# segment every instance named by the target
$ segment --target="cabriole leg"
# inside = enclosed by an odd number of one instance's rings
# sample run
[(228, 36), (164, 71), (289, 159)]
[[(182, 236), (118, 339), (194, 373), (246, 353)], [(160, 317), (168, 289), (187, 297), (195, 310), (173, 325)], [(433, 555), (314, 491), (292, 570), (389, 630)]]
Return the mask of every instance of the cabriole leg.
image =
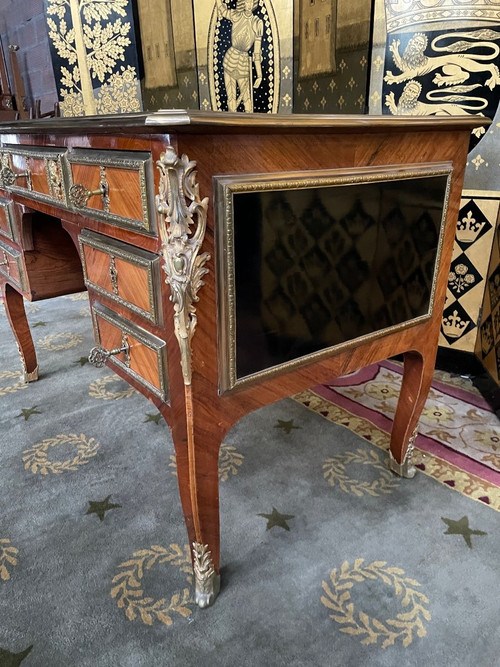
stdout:
[(2, 286), (2, 294), (4, 301), (6, 313), (12, 330), (15, 337), (23, 369), (25, 382), (30, 382), (38, 380), (38, 367), (35, 349), (26, 315), (23, 296), (14, 289), (8, 284), (4, 283)]

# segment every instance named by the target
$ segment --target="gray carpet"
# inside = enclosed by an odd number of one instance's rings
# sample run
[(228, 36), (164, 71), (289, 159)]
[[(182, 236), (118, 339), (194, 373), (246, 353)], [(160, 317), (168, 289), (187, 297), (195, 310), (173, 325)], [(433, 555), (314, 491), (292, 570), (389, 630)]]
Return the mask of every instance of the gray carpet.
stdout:
[(289, 398), (245, 417), (232, 430), (224, 443), (221, 459), (222, 591), (214, 607), (202, 611), (192, 602), (186, 536), (178, 496), (173, 446), (167, 429), (153, 405), (105, 368), (98, 370), (83, 362), (93, 342), (87, 302), (66, 297), (27, 306), (41, 369), (40, 381), (24, 388), (20, 383), (17, 351), (4, 314), (0, 312), (1, 489), (0, 556), (0, 666), (84, 667), (329, 665), (342, 666), (500, 666), (500, 514), (419, 473), (413, 480), (399, 480), (384, 471), (382, 451)]

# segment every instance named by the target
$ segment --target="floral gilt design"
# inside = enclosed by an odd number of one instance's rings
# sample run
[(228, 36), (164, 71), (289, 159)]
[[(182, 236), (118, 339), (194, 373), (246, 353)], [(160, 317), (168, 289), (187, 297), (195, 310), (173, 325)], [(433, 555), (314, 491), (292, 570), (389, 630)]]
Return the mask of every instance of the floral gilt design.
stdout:
[(129, 111), (140, 111), (140, 102), (138, 98), (138, 81), (135, 68), (130, 66), (125, 67), (126, 51), (131, 44), (132, 24), (124, 19), (128, 16), (129, 0), (48, 0), (46, 9), (49, 38), (57, 55), (64, 64), (60, 66), (60, 93), (62, 114), (66, 116), (76, 116)]

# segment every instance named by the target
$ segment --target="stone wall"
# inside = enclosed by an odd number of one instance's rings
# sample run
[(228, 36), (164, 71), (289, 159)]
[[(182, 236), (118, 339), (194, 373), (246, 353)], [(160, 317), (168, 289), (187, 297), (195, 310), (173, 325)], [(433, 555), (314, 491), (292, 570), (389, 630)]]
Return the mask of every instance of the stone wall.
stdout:
[(10, 58), (8, 48), (9, 44), (19, 45), (18, 60), (29, 104), (33, 105), (35, 99), (40, 99), (42, 113), (50, 111), (57, 100), (56, 88), (50, 51), (45, 17), (43, 0), (0, 0), (0, 38), (7, 66), (10, 74)]

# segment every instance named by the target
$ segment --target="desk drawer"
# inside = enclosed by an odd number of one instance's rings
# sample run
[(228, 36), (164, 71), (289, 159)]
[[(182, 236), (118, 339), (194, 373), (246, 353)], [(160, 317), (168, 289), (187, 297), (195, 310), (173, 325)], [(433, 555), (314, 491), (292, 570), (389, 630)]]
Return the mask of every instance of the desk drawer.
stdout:
[(0, 274), (7, 278), (9, 282), (13, 283), (25, 291), (27, 290), (27, 283), (22, 253), (4, 242), (0, 241)]
[(148, 389), (165, 402), (169, 402), (166, 347), (165, 342), (141, 328), (129, 322), (98, 303), (93, 303), (92, 310), (95, 338), (98, 344), (109, 351), (119, 349), (125, 345), (128, 349), (109, 358), (131, 377)]
[(64, 164), (65, 148), (27, 146), (14, 146), (4, 145), (2, 149), (2, 168), (0, 172), (0, 178), (4, 187), (14, 192), (18, 192), (30, 198), (43, 201), (56, 202), (66, 206), (67, 200), (64, 174), (65, 168)]
[(154, 206), (154, 190), (151, 154), (144, 151), (140, 152), (86, 149), (75, 149), (68, 154), (70, 169), (70, 186), (69, 195), (70, 205), (84, 215), (140, 232), (152, 235), (156, 233)]
[(159, 256), (144, 250), (84, 229), (79, 238), (81, 255), (86, 286), (104, 295), (154, 323), (162, 324), (161, 301), (161, 277)]
[(11, 240), (15, 240), (14, 213), (13, 202), (0, 196), (0, 233)]

